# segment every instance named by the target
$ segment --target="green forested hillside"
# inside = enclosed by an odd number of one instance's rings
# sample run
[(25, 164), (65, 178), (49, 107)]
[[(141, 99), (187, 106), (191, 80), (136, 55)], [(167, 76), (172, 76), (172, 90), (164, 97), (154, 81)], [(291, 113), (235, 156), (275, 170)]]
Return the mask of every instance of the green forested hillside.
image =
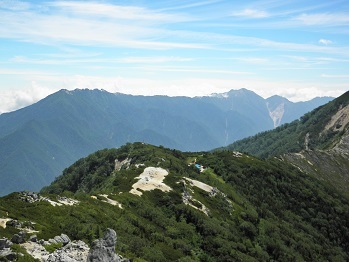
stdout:
[(257, 156), (264, 157), (281, 155), (285, 153), (298, 152), (304, 149), (328, 149), (333, 147), (347, 131), (348, 127), (347, 122), (341, 123), (340, 121), (330, 128), (326, 128), (330, 122), (332, 117), (336, 115), (341, 109), (349, 105), (349, 92), (346, 92), (345, 94), (323, 106), (319, 107), (303, 116), (298, 120), (296, 120), (288, 124), (285, 124), (271, 131), (263, 132), (251, 137), (240, 140), (226, 147), (231, 150), (236, 150), (249, 153)]
[[(333, 189), (293, 167), (277, 159), (262, 160), (251, 156), (230, 151), (189, 153), (138, 143), (126, 145), (118, 149), (105, 149), (80, 160), (70, 167), (48, 187), (42, 189), (42, 194), (55, 201), (57, 194), (79, 200), (81, 203), (71, 206), (51, 206), (48, 202), (42, 201), (31, 203), (20, 201), (17, 192), (0, 199), (0, 216), (35, 222), (38, 237), (47, 239), (61, 233), (66, 233), (73, 239), (82, 239), (89, 243), (100, 236), (105, 228), (113, 228), (118, 234), (117, 252), (125, 256), (140, 261), (313, 261), (345, 261), (349, 259), (349, 202)], [(169, 171), (163, 182), (171, 189), (169, 191), (158, 189), (149, 191), (141, 190), (141, 196), (130, 193), (138, 177), (151, 167)], [(17, 230), (9, 226), (5, 229), (0, 228), (0, 236), (8, 236)], [(193, 163), (204, 166), (202, 173)], [(110, 200), (118, 201), (121, 207), (111, 204)]]

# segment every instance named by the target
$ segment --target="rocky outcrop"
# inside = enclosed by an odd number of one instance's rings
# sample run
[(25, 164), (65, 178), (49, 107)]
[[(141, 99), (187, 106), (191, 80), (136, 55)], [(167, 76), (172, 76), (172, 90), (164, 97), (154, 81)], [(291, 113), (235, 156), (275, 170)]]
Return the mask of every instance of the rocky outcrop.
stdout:
[(7, 223), (7, 226), (13, 227), (19, 230), (24, 231), (28, 233), (33, 232), (38, 232), (36, 231), (35, 230), (35, 224), (33, 222), (29, 221), (19, 221), (15, 219), (9, 219)]
[(1, 239), (0, 240), (0, 250), (4, 250), (3, 249), (11, 247), (13, 243), (9, 240), (7, 238), (3, 238)]
[[(12, 251), (10, 247), (14, 244), (20, 244), (22, 248), (24, 248), (29, 255), (38, 260), (44, 262), (91, 262), (123, 262), (130, 261), (115, 253), (115, 247), (117, 238), (115, 230), (107, 229), (103, 238), (96, 240), (91, 244), (92, 248), (90, 249), (87, 244), (80, 240), (76, 241), (71, 241), (67, 235), (63, 234), (50, 239), (48, 241), (43, 239), (38, 240), (36, 235), (31, 235), (27, 241), (25, 232), (19, 232), (18, 234), (14, 234), (11, 240), (4, 238), (0, 238), (0, 261), (2, 257), (12, 262), (20, 256), (23, 256), (23, 254)], [(57, 244), (62, 242), (62, 247), (55, 250), (54, 252), (50, 253), (46, 250), (45, 246), (55, 244)]]
[[(66, 262), (85, 262), (89, 251), (88, 245), (82, 241), (71, 241), (69, 237), (64, 234), (62, 234), (46, 241), (42, 239), (38, 241), (36, 237), (31, 236), (28, 242), (23, 243), (21, 246), (25, 248), (28, 254), (34, 258), (38, 259), (43, 262), (51, 262), (55, 261)], [(50, 254), (45, 248), (46, 245), (59, 244), (57, 243), (62, 243), (63, 246)]]
[(5, 238), (1, 238), (0, 241), (0, 257), (3, 257), (10, 261), (14, 260), (17, 256), (16, 255), (10, 248), (13, 244), (9, 239)]
[(15, 243), (16, 244), (20, 244), (25, 242), (26, 233), (22, 231), (17, 234), (14, 234), (11, 240), (11, 242)]
[(23, 191), (19, 193), (19, 199), (22, 201), (30, 203), (33, 203), (41, 200), (40, 194), (33, 192), (29, 192)]
[(87, 258), (87, 262), (114, 262), (129, 261), (124, 259), (120, 256), (115, 253), (115, 248), (117, 237), (116, 232), (112, 229), (107, 229), (103, 238), (101, 239), (96, 240), (92, 243), (90, 251)]
[(80, 241), (75, 241), (71, 242), (59, 249), (49, 255), (46, 261), (47, 262), (55, 262), (59, 261), (62, 262), (85, 262), (88, 254), (89, 252), (89, 248), (86, 243), (83, 243), (85, 242), (78, 240)]
[(119, 171), (123, 168), (128, 169), (131, 163), (131, 159), (127, 158), (125, 159), (121, 161), (120, 161), (117, 159), (115, 159), (115, 168), (114, 166), (115, 171)]
[(56, 206), (68, 205), (72, 206), (75, 205), (79, 203), (77, 200), (65, 197), (57, 196), (56, 199), (58, 201), (54, 201), (46, 197), (41, 196), (39, 193), (23, 191), (21, 192), (19, 192), (19, 200), (24, 201), (22, 202), (34, 203), (40, 201), (45, 201), (50, 203), (51, 205)]

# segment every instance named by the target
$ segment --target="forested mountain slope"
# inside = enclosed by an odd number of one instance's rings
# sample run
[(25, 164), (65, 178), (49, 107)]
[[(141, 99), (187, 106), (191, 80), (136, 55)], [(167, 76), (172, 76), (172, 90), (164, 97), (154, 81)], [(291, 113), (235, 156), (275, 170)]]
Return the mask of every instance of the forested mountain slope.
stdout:
[[(39, 238), (49, 239), (62, 233), (68, 234), (71, 239), (81, 239), (88, 243), (100, 237), (105, 228), (113, 228), (118, 235), (117, 253), (137, 261), (211, 261), (313, 261), (330, 260), (345, 261), (349, 259), (349, 248), (347, 240), (349, 236), (349, 202), (333, 189), (293, 167), (275, 158), (264, 160), (235, 152), (225, 151), (209, 153), (187, 153), (140, 143), (133, 143), (117, 149), (101, 150), (78, 161), (70, 167), (48, 187), (42, 190), (43, 196), (57, 202), (67, 198), (78, 200), (72, 205), (58, 205), (54, 206), (45, 200), (33, 202), (23, 202), (23, 194), (14, 193), (0, 199), (0, 215), (5, 219), (16, 219), (31, 226)], [(0, 236), (9, 237), (20, 229), (14, 228), (9, 221), (6, 229), (0, 228)]]
[(281, 158), (320, 180), (325, 181), (338, 189), (341, 193), (349, 198), (349, 103), (349, 91), (340, 97), (321, 107), (316, 109), (305, 115), (301, 119), (279, 127), (272, 131), (261, 133), (255, 136), (238, 141), (227, 147), (232, 150), (238, 150), (263, 157), (276, 156), (281, 156)]
[(322, 106), (317, 108), (301, 117), (300, 120), (296, 120), (290, 123), (281, 126), (273, 130), (260, 133), (254, 136), (237, 141), (227, 147), (227, 149), (238, 150), (262, 157), (275, 156), (291, 152), (298, 152), (304, 149), (331, 149), (339, 142), (342, 137), (347, 135), (349, 116), (348, 118), (349, 91), (338, 98)]
[[(207, 150), (228, 144), (236, 140), (273, 127), (273, 122), (269, 115), (265, 100), (251, 91), (242, 89), (230, 92), (222, 97), (198, 97), (194, 98), (157, 96), (150, 97), (119, 94), (113, 94), (100, 90), (79, 90), (71, 91), (63, 90), (51, 95), (35, 104), (17, 111), (0, 115), (0, 195), (20, 190), (39, 190), (42, 186), (47, 185), (57, 176), (61, 173), (64, 168), (83, 156), (105, 147), (118, 147), (128, 142), (141, 141), (149, 143), (187, 151)], [(331, 98), (324, 98), (320, 103), (324, 103)], [(304, 104), (299, 104), (302, 111)]]

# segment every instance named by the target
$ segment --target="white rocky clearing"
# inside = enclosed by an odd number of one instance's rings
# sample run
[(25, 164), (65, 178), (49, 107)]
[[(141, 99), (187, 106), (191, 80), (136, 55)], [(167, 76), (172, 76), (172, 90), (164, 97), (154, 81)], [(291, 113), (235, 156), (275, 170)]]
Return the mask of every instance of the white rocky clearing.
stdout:
[(65, 197), (57, 197), (57, 202), (45, 197), (41, 197), (40, 201), (41, 200), (49, 202), (52, 206), (58, 206), (67, 205), (72, 206), (77, 204), (80, 202), (77, 200)]
[(205, 191), (210, 193), (211, 192), (215, 189), (211, 186), (199, 181), (185, 177), (183, 178), (187, 181), (192, 185)]
[(0, 218), (0, 227), (4, 228), (5, 229), (6, 228), (6, 224), (7, 222), (13, 220), (9, 218)]
[(100, 194), (99, 196), (103, 197), (107, 200), (100, 200), (103, 202), (108, 203), (114, 206), (118, 206), (121, 209), (123, 209), (122, 205), (118, 202), (115, 200), (110, 199), (108, 195), (106, 194)]
[(144, 169), (144, 172), (134, 179), (140, 179), (136, 183), (132, 185), (132, 190), (131, 188), (130, 193), (140, 196), (144, 193), (138, 190), (139, 189), (143, 191), (150, 191), (156, 189), (162, 190), (164, 192), (168, 192), (172, 190), (172, 188), (163, 183), (163, 181), (168, 174), (168, 173), (165, 169), (157, 167), (148, 167)]

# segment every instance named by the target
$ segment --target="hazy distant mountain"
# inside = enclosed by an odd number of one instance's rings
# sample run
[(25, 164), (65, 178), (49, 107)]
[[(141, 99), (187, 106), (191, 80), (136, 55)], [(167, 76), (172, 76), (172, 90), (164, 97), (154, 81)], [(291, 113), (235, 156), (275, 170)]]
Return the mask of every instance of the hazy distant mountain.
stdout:
[(327, 97), (318, 97), (311, 100), (310, 101), (294, 103), (281, 96), (273, 96), (266, 99), (267, 103), (267, 107), (269, 112), (269, 114), (272, 119), (274, 123), (274, 127), (277, 127), (285, 123), (287, 123), (299, 118), (305, 114), (305, 113), (310, 111), (315, 108), (328, 102), (332, 100)]
[(222, 94), (196, 98), (156, 96), (149, 97), (114, 94), (99, 90), (78, 90), (72, 91), (62, 90), (45, 98), (37, 103), (17, 111), (0, 115), (0, 175), (1, 179), (0, 194), (5, 194), (23, 189), (36, 190), (49, 183), (62, 172), (63, 168), (71, 164), (79, 158), (102, 148), (119, 147), (127, 142), (142, 141), (157, 145), (161, 145), (186, 151), (194, 151), (207, 150), (226, 145), (240, 139), (274, 127), (274, 122), (269, 112), (274, 110), (284, 103), (280, 124), (286, 119), (294, 120), (301, 114), (332, 99), (330, 98), (318, 99), (302, 103), (293, 103), (284, 99), (277, 101), (271, 98), (266, 100), (254, 93), (245, 89), (241, 89)]

